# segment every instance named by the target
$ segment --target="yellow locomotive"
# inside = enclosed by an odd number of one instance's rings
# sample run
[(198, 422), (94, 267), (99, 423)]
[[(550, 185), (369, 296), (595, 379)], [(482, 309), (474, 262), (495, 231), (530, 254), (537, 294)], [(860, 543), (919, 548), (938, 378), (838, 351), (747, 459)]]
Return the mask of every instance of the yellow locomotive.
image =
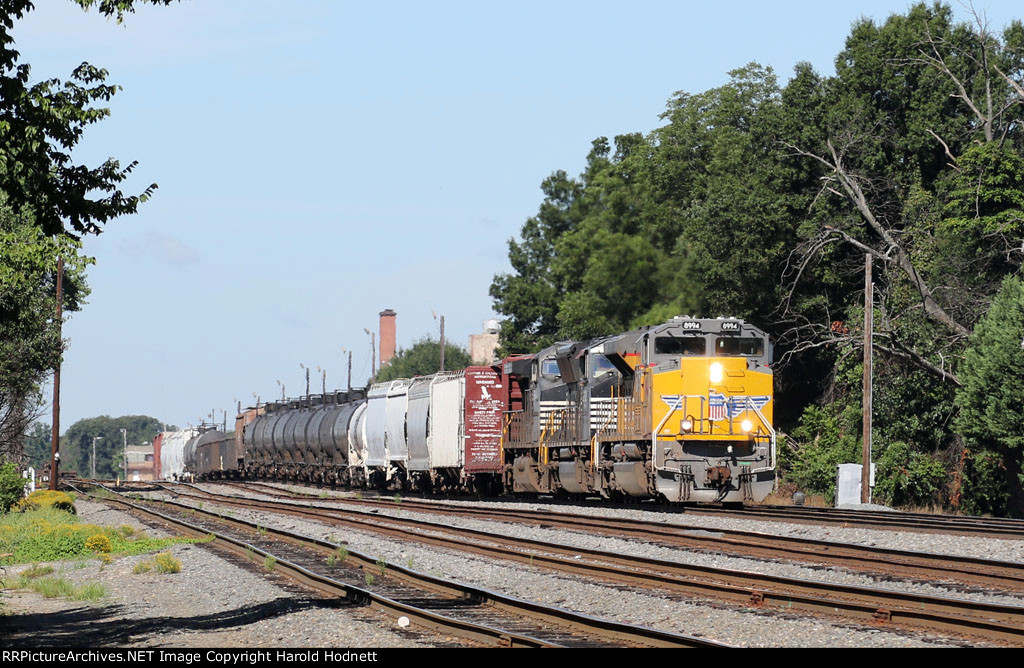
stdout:
[(508, 410), (503, 445), (508, 470), (506, 486), (517, 493), (597, 494), (608, 497), (656, 497), (675, 502), (712, 502), (739, 503), (763, 500), (775, 487), (775, 433), (773, 427), (773, 380), (770, 342), (765, 332), (739, 319), (677, 317), (666, 323), (584, 342), (562, 342), (535, 355), (506, 359), (503, 368), (510, 387), (517, 386), (521, 401)]

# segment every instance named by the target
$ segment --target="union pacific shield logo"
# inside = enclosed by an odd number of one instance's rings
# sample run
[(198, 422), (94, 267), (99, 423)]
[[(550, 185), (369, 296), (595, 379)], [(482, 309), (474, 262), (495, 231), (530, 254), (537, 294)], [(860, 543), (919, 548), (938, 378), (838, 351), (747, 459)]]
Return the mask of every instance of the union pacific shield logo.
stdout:
[(662, 401), (667, 405), (670, 410), (678, 410), (682, 408), (683, 400), (682, 395), (661, 395)]
[(748, 410), (756, 409), (761, 410), (771, 400), (771, 396), (763, 395), (754, 396), (736, 395), (729, 397), (710, 389), (709, 394), (709, 419), (714, 420), (724, 419), (727, 415), (733, 420)]
[[(718, 392), (711, 390), (708, 397), (708, 416), (710, 420), (721, 420), (728, 416), (733, 419), (737, 418), (745, 411), (754, 408), (761, 410), (770, 402), (771, 397), (766, 395), (751, 396), (737, 395), (730, 397)], [(670, 410), (679, 410), (683, 408), (684, 399), (683, 395), (661, 395), (661, 400), (667, 405)]]

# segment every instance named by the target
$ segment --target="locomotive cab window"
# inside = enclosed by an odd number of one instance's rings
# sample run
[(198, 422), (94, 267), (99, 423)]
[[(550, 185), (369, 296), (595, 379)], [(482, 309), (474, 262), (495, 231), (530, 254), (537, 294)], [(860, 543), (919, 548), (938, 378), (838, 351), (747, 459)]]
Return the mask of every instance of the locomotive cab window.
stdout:
[(706, 337), (684, 337), (660, 336), (655, 338), (655, 354), (662, 355), (673, 355), (696, 356), (706, 354)]
[(559, 377), (560, 373), (558, 366), (557, 361), (553, 359), (547, 359), (542, 362), (542, 374), (546, 376)]
[(762, 338), (748, 337), (721, 337), (716, 340), (715, 351), (716, 355), (729, 356), (760, 356), (764, 354), (764, 341)]
[(595, 379), (615, 370), (615, 367), (609, 359), (604, 355), (596, 354), (590, 356), (592, 369), (590, 377)]

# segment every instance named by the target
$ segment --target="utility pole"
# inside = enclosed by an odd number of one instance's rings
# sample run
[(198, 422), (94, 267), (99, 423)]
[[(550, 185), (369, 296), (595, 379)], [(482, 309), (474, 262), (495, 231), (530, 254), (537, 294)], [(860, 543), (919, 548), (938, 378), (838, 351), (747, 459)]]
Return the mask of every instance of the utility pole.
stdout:
[[(54, 371), (51, 444), (50, 490), (58, 490), (59, 468), (59, 413), (60, 375), (61, 359), (58, 357)], [(56, 314), (55, 319), (59, 342), (61, 341), (62, 315), (63, 258), (61, 254), (58, 258), (56, 289)]]
[(864, 369), (863, 386), (863, 441), (861, 487), (861, 504), (867, 504), (871, 501), (870, 474), (871, 470), (872, 390), (872, 346), (873, 324), (873, 300), (872, 259), (870, 254), (865, 254), (865, 300), (863, 365)]
[(350, 350), (348, 353), (348, 382), (347, 380), (348, 391), (351, 391), (352, 363), (352, 353)]
[(364, 328), (364, 332), (370, 336), (371, 342), (371, 379), (376, 376), (376, 350), (375, 333), (370, 331), (369, 329)]
[(91, 475), (91, 479), (96, 480), (96, 469), (95, 465), (96, 455), (96, 440), (101, 440), (104, 438), (101, 436), (94, 436), (92, 444), (92, 454)]
[(440, 315), (440, 370), (442, 373), (445, 369), (445, 338), (444, 315)]
[(127, 483), (127, 458), (126, 435), (126, 428), (121, 428), (120, 430), (123, 436), (123, 462), (124, 476), (123, 480)]

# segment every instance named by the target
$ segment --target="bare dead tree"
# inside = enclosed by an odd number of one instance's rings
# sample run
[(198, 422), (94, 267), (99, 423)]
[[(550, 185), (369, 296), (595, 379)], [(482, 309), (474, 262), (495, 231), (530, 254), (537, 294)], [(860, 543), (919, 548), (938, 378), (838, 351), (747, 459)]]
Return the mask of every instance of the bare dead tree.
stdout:
[(970, 335), (970, 329), (958, 322), (937, 302), (931, 289), (915, 266), (907, 249), (899, 242), (889, 226), (884, 224), (875, 214), (860, 184), (861, 179), (844, 165), (841, 153), (836, 150), (831, 141), (827, 140), (828, 155), (822, 156), (791, 144), (785, 144), (794, 154), (814, 160), (825, 168), (826, 173), (822, 178), (822, 190), (844, 199), (854, 206), (877, 239), (873, 245), (858, 239), (844, 231), (832, 226), (826, 226), (818, 243), (820, 249), (826, 239), (837, 238), (878, 259), (887, 265), (895, 266), (904, 274), (920, 295), (925, 311), (930, 318), (960, 336), (965, 337)]

